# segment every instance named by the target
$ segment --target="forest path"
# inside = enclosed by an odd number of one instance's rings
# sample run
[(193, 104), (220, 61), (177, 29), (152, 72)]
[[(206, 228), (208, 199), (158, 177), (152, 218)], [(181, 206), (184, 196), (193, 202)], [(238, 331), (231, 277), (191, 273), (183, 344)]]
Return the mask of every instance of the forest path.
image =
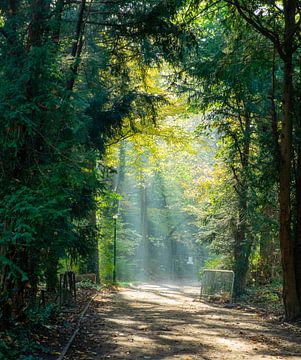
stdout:
[(102, 294), (97, 297), (83, 322), (81, 329), (66, 359), (112, 359), (129, 360), (148, 359), (153, 360), (166, 359), (199, 360), (224, 359), (301, 359), (301, 333), (293, 331), (280, 324), (271, 322), (255, 313), (206, 304), (198, 301), (198, 288), (186, 286), (182, 287), (171, 285), (141, 285), (136, 287), (123, 289), (115, 293)]

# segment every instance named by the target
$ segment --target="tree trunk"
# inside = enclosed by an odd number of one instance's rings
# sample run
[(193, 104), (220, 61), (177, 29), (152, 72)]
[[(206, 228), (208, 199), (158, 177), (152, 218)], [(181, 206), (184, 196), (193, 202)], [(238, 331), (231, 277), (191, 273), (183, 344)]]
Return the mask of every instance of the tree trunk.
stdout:
[(95, 242), (93, 267), (94, 267), (93, 271), (95, 272), (96, 278), (96, 283), (99, 284), (100, 284), (100, 270), (99, 265), (100, 267), (99, 258), (99, 243), (98, 238), (99, 234), (97, 232), (97, 213), (96, 209), (93, 209), (90, 214), (90, 218), (89, 221), (93, 229), (94, 232), (95, 230)]
[(251, 238), (247, 239), (246, 232), (247, 234), (247, 227), (248, 195), (249, 186), (248, 185), (248, 174), (250, 146), (250, 141), (251, 119), (247, 112), (244, 117), (245, 124), (240, 126), (244, 136), (244, 143), (241, 155), (241, 164), (240, 177), (237, 173), (235, 176), (237, 183), (238, 206), (239, 206), (238, 222), (234, 247), (234, 271), (235, 275), (234, 284), (234, 297), (238, 297), (243, 294), (244, 290), (245, 290), (247, 274), (249, 266), (249, 261), (252, 245)]
[(57, 278), (58, 268), (59, 264), (58, 257), (50, 248), (47, 255), (46, 267), (45, 272), (46, 282), (46, 286), (47, 292), (54, 293), (55, 293), (58, 283), (58, 276)]
[(141, 216), (141, 220), (140, 227), (141, 225), (142, 245), (142, 265), (144, 269), (144, 274), (141, 275), (148, 275), (150, 269), (149, 256), (149, 249), (148, 228), (147, 207), (147, 191), (145, 183), (144, 186), (140, 188), (140, 200)]
[(281, 133), (280, 150), (281, 154), (280, 163), (280, 186), (279, 193), (280, 215), (280, 245), (282, 258), (283, 276), (283, 295), (286, 317), (290, 320), (300, 316), (300, 306), (297, 293), (296, 282), (294, 256), (294, 246), (291, 234), (291, 169), (292, 147), (292, 122), (291, 118), (292, 92), (292, 64), (291, 59), (288, 59), (285, 64), (285, 74), (283, 108), (283, 119)]
[[(301, 261), (300, 263), (301, 255), (301, 138), (299, 132), (299, 140), (297, 157), (296, 180), (296, 194), (295, 217), (295, 247), (294, 251), (295, 263), (296, 283), (299, 301), (299, 304), (301, 304)], [(301, 131), (301, 125), (299, 129)], [(300, 120), (301, 122), (301, 117)]]
[(297, 25), (296, 21), (297, 17), (297, 0), (283, 0), (284, 26), (284, 33), (279, 36), (282, 41), (272, 36), (268, 28), (264, 28), (261, 22), (255, 20), (253, 15), (244, 10), (240, 2), (236, 1), (230, 3), (235, 6), (241, 16), (254, 28), (264, 36), (270, 39), (276, 47), (278, 52), (284, 63), (283, 80), (283, 118), (280, 139), (279, 190), (280, 220), (280, 245), (282, 261), (283, 275), (283, 295), (286, 317), (289, 321), (301, 315), (296, 282), (296, 277), (294, 255), (294, 247), (291, 230), (292, 223), (291, 210), (291, 173), (292, 151), (292, 123), (293, 89), (293, 66), (292, 62), (293, 54), (297, 47), (294, 48), (294, 38), (296, 34), (300, 29)]
[(168, 203), (164, 181), (161, 172), (157, 172), (157, 176), (160, 190), (162, 198), (162, 203), (159, 205), (164, 209), (166, 210), (165, 220), (161, 220), (166, 224), (166, 228), (167, 234), (165, 238), (165, 243), (167, 254), (166, 253), (167, 267), (167, 272), (168, 277), (172, 280), (174, 280), (175, 276), (175, 260), (174, 247), (175, 249), (174, 242), (172, 236), (175, 231), (177, 230), (177, 226), (173, 226), (168, 209)]
[(298, 297), (296, 282), (295, 264), (294, 247), (291, 228), (292, 224), (291, 209), (291, 176), (292, 154), (292, 117), (293, 95), (293, 66), (292, 62), (293, 48), (293, 30), (295, 26), (295, 20), (296, 2), (292, 0), (290, 1), (283, 1), (285, 18), (285, 43), (284, 48), (285, 56), (283, 57), (284, 65), (283, 108), (283, 118), (280, 139), (280, 184), (279, 193), (280, 215), (280, 245), (282, 261), (283, 275), (283, 295), (286, 317), (289, 321), (300, 316), (300, 303)]
[(299, 105), (299, 115), (297, 124), (296, 135), (298, 140), (297, 145), (296, 157), (297, 157), (295, 173), (295, 206), (293, 210), (294, 212), (294, 233), (295, 245), (294, 250), (295, 264), (296, 284), (300, 307), (301, 307), (301, 261), (300, 263), (301, 255), (301, 104), (300, 106), (301, 98), (301, 90), (299, 87), (298, 92), (299, 90), (298, 96), (296, 100)]
[(81, 59), (81, 55), (84, 42), (83, 35), (84, 25), (85, 27), (84, 15), (86, 7), (86, 0), (81, 0), (77, 21), (74, 39), (73, 41), (73, 45), (71, 51), (71, 55), (74, 60), (70, 68), (70, 71), (69, 76), (67, 80), (66, 86), (67, 90), (72, 91), (74, 86), (78, 71)]
[[(95, 272), (96, 278), (96, 284), (100, 284), (99, 251), (99, 244), (98, 237), (99, 235), (97, 231), (97, 208), (93, 208), (89, 213), (88, 215), (89, 225), (91, 228), (94, 235), (93, 237), (94, 243), (94, 248), (88, 263), (90, 263), (88, 266), (88, 272), (93, 271), (91, 272)], [(94, 159), (90, 159), (87, 163), (87, 168), (91, 171), (95, 171), (96, 165), (96, 160)], [(95, 198), (96, 194), (94, 194)]]
[(244, 197), (240, 199), (239, 206), (239, 222), (237, 226), (237, 230), (235, 239), (234, 252), (234, 271), (235, 275), (234, 284), (234, 297), (236, 298), (242, 295), (245, 291), (247, 274), (249, 266), (249, 259), (251, 251), (252, 243), (246, 236), (246, 224), (247, 202), (245, 195)]

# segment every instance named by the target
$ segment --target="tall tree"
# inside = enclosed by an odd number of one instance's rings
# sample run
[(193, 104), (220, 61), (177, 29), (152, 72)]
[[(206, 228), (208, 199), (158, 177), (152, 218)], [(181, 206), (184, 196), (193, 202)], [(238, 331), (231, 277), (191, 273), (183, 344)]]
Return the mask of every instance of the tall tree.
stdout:
[(298, 20), (299, 12), (297, 1), (293, 0), (283, 0), (281, 5), (276, 2), (271, 2), (265, 1), (259, 2), (235, 1), (224, 1), (237, 10), (241, 17), (250, 24), (253, 28), (272, 42), (283, 62), (283, 82), (282, 117), (279, 143), (280, 149), (279, 180), (280, 229), (280, 242), (282, 258), (283, 276), (283, 295), (287, 319), (293, 319), (301, 316), (301, 305), (299, 296), (297, 276), (300, 272), (295, 257), (296, 246), (298, 246), (299, 240), (295, 244), (292, 234), (292, 180), (293, 134), (293, 106), (294, 102), (293, 83), (294, 68), (293, 63), (293, 57), (298, 47), (298, 39), (297, 34), (300, 29), (300, 25)]
[(253, 179), (258, 173), (260, 166), (260, 160), (261, 124), (267, 128), (268, 120), (264, 117), (269, 117), (267, 93), (269, 89), (271, 67), (269, 61), (271, 53), (271, 47), (266, 50), (267, 41), (254, 32), (250, 32), (248, 26), (239, 18), (235, 18), (222, 7), (210, 8), (210, 14), (196, 22), (197, 29), (200, 33), (198, 56), (194, 54), (186, 59), (185, 69), (187, 73), (186, 79), (183, 75), (178, 80), (179, 90), (189, 92), (192, 109), (203, 113), (202, 125), (198, 129), (203, 132), (218, 132), (216, 140), (220, 142), (221, 155), (232, 174), (236, 194), (237, 204), (232, 211), (237, 213), (236, 220), (235, 242), (232, 247), (233, 267), (235, 271), (235, 295), (239, 296), (244, 292), (252, 249), (255, 245), (254, 241), (257, 221), (254, 209), (257, 205), (258, 201), (254, 199), (258, 185)]
[[(95, 208), (95, 198), (98, 191), (104, 187), (91, 163), (96, 164), (96, 159), (104, 154), (107, 141), (116, 135), (122, 135), (121, 125), (130, 118), (133, 126), (139, 119), (153, 119), (158, 98), (136, 89), (137, 80), (143, 82), (144, 67), (156, 62), (167, 50), (174, 51), (181, 47), (181, 41), (171, 42), (166, 39), (178, 39), (183, 31), (173, 19), (184, 1), (153, 1), (145, 3), (126, 2), (72, 2), (40, 0), (29, 2), (21, 0), (12, 0), (1, 4), (1, 37), (0, 41), (1, 83), (1, 121), (3, 125), (0, 131), (1, 155), (0, 199), (1, 203), (1, 258), (0, 301), (7, 309), (5, 316), (23, 316), (29, 298), (34, 299), (37, 291), (37, 284), (46, 277), (49, 289), (54, 288), (60, 258), (86, 256), (92, 252), (95, 226), (91, 226), (91, 213)], [(134, 77), (131, 67), (134, 62), (141, 67)], [(44, 264), (45, 257), (47, 261), (46, 271)]]

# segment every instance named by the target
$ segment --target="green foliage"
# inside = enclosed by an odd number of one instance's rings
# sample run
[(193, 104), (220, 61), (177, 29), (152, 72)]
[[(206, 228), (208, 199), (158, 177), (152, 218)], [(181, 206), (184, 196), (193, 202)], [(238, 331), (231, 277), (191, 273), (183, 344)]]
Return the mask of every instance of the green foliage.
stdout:
[[(224, 259), (220, 256), (213, 256), (215, 257), (211, 257), (205, 261), (204, 265), (204, 269), (223, 269), (225, 265), (224, 263)], [(199, 274), (202, 274), (202, 270), (201, 273)]]
[[(82, 268), (95, 268), (90, 256), (95, 252), (97, 228), (96, 219), (97, 206), (103, 201), (111, 203), (108, 176), (98, 174), (107, 144), (142, 129), (147, 123), (154, 122), (159, 104), (163, 103), (162, 96), (148, 91), (145, 81), (146, 69), (171, 52), (180, 52), (187, 42), (184, 38), (184, 30), (176, 21), (176, 13), (184, 5), (184, 1), (151, 1), (144, 4), (131, 1), (112, 3), (70, 4), (57, 0), (53, 4), (16, 2), (16, 7), (1, 7), (0, 67), (0, 114), (1, 119), (0, 140), (0, 273), (0, 304), (6, 311), (1, 313), (0, 325), (7, 328), (11, 321), (23, 316), (24, 309), (35, 304), (38, 284), (46, 281), (47, 291), (55, 291), (59, 266), (63, 259), (68, 259), (71, 264), (78, 262)], [(103, 165), (104, 172), (111, 171)]]
[(36, 308), (32, 308), (27, 311), (27, 318), (29, 322), (31, 327), (33, 328), (41, 326), (47, 324), (55, 319), (59, 313), (60, 310), (58, 305), (54, 303), (50, 303), (48, 304), (47, 304), (43, 307)]
[[(199, 240), (210, 244), (213, 253), (223, 254), (225, 263), (236, 271), (235, 290), (238, 295), (244, 290), (252, 253), (259, 243), (262, 249), (269, 243), (274, 242), (278, 224), (277, 213), (277, 167), (275, 159), (275, 142), (271, 114), (271, 98), (267, 94), (274, 93), (276, 110), (279, 111), (279, 87), (278, 78), (274, 81), (272, 90), (272, 70), (277, 71), (280, 67), (279, 58), (273, 58), (273, 48), (267, 39), (254, 31), (238, 14), (230, 12), (218, 3), (210, 7), (203, 18), (194, 22), (199, 44), (197, 54), (193, 53), (184, 60), (185, 73), (181, 71), (175, 78), (178, 90), (189, 95), (191, 110), (195, 112), (201, 111), (203, 115), (196, 131), (211, 136), (217, 144), (218, 165), (222, 169), (216, 169), (211, 180), (203, 187), (199, 215)], [(263, 256), (264, 250), (259, 255)], [(199, 6), (205, 5), (206, 1)]]
[(90, 289), (96, 290), (100, 290), (101, 288), (100, 286), (89, 280), (85, 280), (81, 281), (76, 284), (77, 288)]
[(43, 350), (43, 353), (47, 353), (48, 349), (37, 341), (32, 335), (39, 330), (43, 331), (43, 327), (52, 323), (59, 313), (59, 307), (54, 304), (48, 304), (44, 307), (37, 308), (32, 308), (27, 311), (27, 322), (24, 324), (18, 323), (14, 324), (14, 329), (0, 332), (0, 359), (10, 360), (17, 359), (23, 360), (36, 359), (37, 357), (29, 354), (38, 353)]
[[(204, 150), (213, 151), (204, 139), (202, 146), (194, 139), (193, 126), (193, 119), (186, 119), (186, 123), (180, 125), (180, 119), (168, 117), (170, 109), (168, 108), (162, 112), (166, 117), (159, 120), (155, 130), (150, 126), (147, 130), (148, 136), (138, 134), (111, 149), (113, 153), (106, 159), (117, 168), (117, 174), (115, 179), (116, 189), (122, 196), (118, 204), (117, 235), (117, 280), (126, 280), (141, 279), (149, 277), (153, 280), (180, 276), (193, 278), (196, 274), (196, 270), (206, 256), (203, 246), (197, 243), (196, 207), (197, 185), (197, 179), (201, 176), (206, 176), (205, 170), (197, 165), (196, 154)], [(102, 220), (104, 236), (100, 246), (102, 277), (110, 279), (113, 271), (113, 221), (112, 216), (114, 212), (108, 211), (112, 204), (104, 214), (106, 221)], [(187, 264), (189, 256), (193, 257), (194, 261), (192, 265)], [(211, 154), (207, 156), (211, 159)]]
[[(263, 0), (264, 10), (257, 11), (258, 1), (219, 1), (215, 3), (168, 0), (74, 3), (57, 0), (48, 7), (41, 3), (16, 2), (16, 8), (1, 6), (0, 61), (0, 261), (0, 326), (5, 329), (24, 316), (24, 308), (35, 308), (38, 285), (45, 282), (48, 290), (54, 293), (60, 264), (65, 263), (72, 268), (94, 271), (97, 266), (95, 251), (100, 251), (100, 272), (103, 281), (110, 282), (113, 268), (112, 247), (114, 224), (112, 216), (120, 213), (117, 223), (118, 245), (117, 272), (125, 278), (147, 269), (152, 276), (158, 268), (163, 275), (177, 268), (179, 273), (185, 268), (185, 259), (178, 256), (177, 251), (197, 256), (196, 267), (201, 265), (208, 249), (218, 256), (208, 260), (207, 267), (234, 267), (238, 275), (250, 269), (250, 279), (269, 278), (279, 257), (278, 234), (277, 177), (278, 117), (273, 127), (272, 112), (281, 113), (282, 74), (280, 59), (267, 39), (246, 24), (244, 14), (281, 34), (275, 44), (277, 49), (282, 46), (283, 21), (281, 8)], [(294, 114), (293, 159), (298, 165), (299, 121), (297, 110)], [(178, 113), (187, 111), (186, 96), (189, 102), (189, 111), (200, 115), (180, 124)], [(300, 96), (299, 72), (295, 72), (296, 110)], [(48, 315), (27, 313), (32, 322), (43, 322)], [(110, 160), (111, 149), (122, 140), (131, 137), (115, 151)], [(162, 265), (163, 256), (173, 251), (174, 258)], [(296, 190), (292, 195), (292, 207), (297, 209), (298, 195)], [(297, 234), (298, 210), (294, 214), (294, 230)], [(174, 90), (185, 96), (174, 100)], [(297, 188), (298, 177), (295, 173), (292, 185)], [(149, 258), (151, 262), (145, 266), (140, 260)], [(158, 68), (161, 64), (165, 76), (160, 76)], [(255, 267), (261, 275), (253, 277)], [(268, 267), (263, 266), (263, 259), (268, 259)], [(212, 138), (205, 142), (202, 134)]]

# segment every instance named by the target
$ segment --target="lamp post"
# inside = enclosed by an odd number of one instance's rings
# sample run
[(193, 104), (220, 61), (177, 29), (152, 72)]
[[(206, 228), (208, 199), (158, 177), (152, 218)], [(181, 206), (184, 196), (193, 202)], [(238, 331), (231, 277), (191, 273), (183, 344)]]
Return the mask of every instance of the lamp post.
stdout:
[(114, 215), (113, 216), (113, 222), (114, 220), (113, 227), (113, 284), (116, 284), (116, 261), (117, 249), (116, 245), (117, 235), (117, 221), (118, 215), (116, 214)]

